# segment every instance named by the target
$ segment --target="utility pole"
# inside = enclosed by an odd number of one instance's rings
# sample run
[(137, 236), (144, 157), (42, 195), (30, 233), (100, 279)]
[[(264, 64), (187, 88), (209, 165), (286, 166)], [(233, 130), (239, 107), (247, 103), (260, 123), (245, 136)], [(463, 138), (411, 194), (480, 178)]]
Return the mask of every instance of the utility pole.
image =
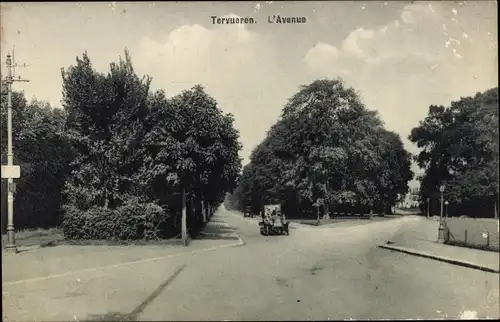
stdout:
[(7, 199), (8, 209), (7, 240), (6, 251), (17, 253), (17, 247), (15, 241), (14, 225), (13, 216), (14, 209), (13, 205), (14, 201), (14, 195), (15, 187), (13, 178), (20, 178), (20, 167), (13, 165), (12, 127), (12, 86), (13, 82), (26, 82), (30, 81), (19, 77), (15, 78), (15, 67), (25, 67), (26, 65), (19, 66), (15, 62), (13, 58), (15, 58), (8, 53), (6, 62), (7, 68), (7, 76), (4, 82), (5, 82), (7, 89), (7, 123), (8, 141), (7, 162), (7, 166), (2, 166), (2, 178), (6, 178), (8, 181), (7, 189), (8, 193)]
[(430, 207), (430, 199), (429, 197), (425, 200), (427, 201), (426, 204), (427, 208), (426, 206), (427, 209), (426, 210), (427, 219), (429, 219)]

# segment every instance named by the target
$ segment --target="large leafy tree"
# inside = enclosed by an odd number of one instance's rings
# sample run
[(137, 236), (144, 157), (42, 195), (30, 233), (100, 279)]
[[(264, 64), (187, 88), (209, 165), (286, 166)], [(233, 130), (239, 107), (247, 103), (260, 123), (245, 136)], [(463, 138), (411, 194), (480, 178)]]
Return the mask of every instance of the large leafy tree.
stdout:
[(380, 129), (378, 134), (374, 137), (377, 141), (375, 157), (378, 158), (378, 166), (374, 172), (374, 181), (377, 188), (377, 200), (376, 204), (384, 213), (391, 213), (392, 206), (395, 205), (399, 198), (408, 192), (408, 182), (414, 178), (414, 174), (411, 170), (412, 155), (406, 151), (399, 135), (392, 132)]
[[(13, 97), (14, 113), (14, 144), (16, 148), (16, 163), (21, 164), (23, 176), (18, 182), (21, 193), (16, 196), (30, 220), (42, 218), (40, 211), (48, 213), (58, 221), (62, 187), (66, 214), (64, 226), (69, 238), (121, 238), (125, 236), (159, 237), (158, 228), (166, 228), (172, 232), (172, 227), (159, 227), (174, 223), (167, 220), (171, 214), (179, 213), (181, 204), (178, 198), (181, 190), (187, 191), (190, 204), (199, 206), (197, 212), (191, 212), (192, 226), (200, 222), (201, 204), (214, 208), (221, 204), (226, 193), (234, 189), (241, 169), (239, 134), (235, 128), (233, 115), (222, 113), (214, 99), (199, 85), (168, 100), (161, 90), (151, 94), (149, 87), (151, 81), (150, 77), (139, 78), (133, 68), (130, 57), (126, 50), (124, 59), (112, 64), (108, 73), (96, 72), (86, 52), (76, 59), (76, 64), (63, 71), (63, 110), (53, 110), (45, 103), (37, 101), (28, 104), (23, 95), (15, 93)], [(6, 135), (2, 135), (2, 161), (6, 156)], [(2, 108), (2, 129), (6, 131), (6, 109)], [(2, 193), (2, 206), (5, 206), (5, 197)]]
[(241, 146), (239, 142), (239, 134), (233, 125), (234, 121), (232, 115), (223, 113), (217, 106), (217, 102), (205, 92), (201, 86), (196, 86), (168, 100), (163, 92), (156, 93), (151, 99), (152, 105), (150, 113), (146, 120), (147, 133), (145, 137), (143, 154), (145, 160), (140, 173), (140, 179), (143, 184), (150, 187), (151, 191), (157, 198), (166, 201), (178, 210), (181, 204), (180, 199), (181, 190), (185, 190), (188, 195), (188, 202), (200, 206), (202, 201), (208, 206), (216, 207), (223, 201), (225, 194), (235, 188), (236, 180), (241, 169), (241, 161), (238, 155)]
[(141, 142), (143, 135), (143, 123), (148, 111), (147, 102), (150, 78), (139, 78), (134, 72), (129, 54), (126, 51), (125, 56), (118, 64), (112, 63), (108, 75), (99, 73), (93, 69), (90, 59), (86, 53), (81, 58), (77, 58), (77, 63), (63, 73), (63, 105), (68, 114), (66, 125), (67, 136), (75, 149), (76, 157), (72, 164), (73, 170), (67, 184), (66, 190), (69, 203), (77, 205), (82, 210), (96, 205), (113, 208), (117, 207), (130, 197), (134, 186), (133, 178), (142, 162), (140, 152)]
[[(64, 135), (65, 110), (52, 108), (48, 103), (34, 99), (31, 103), (27, 102), (23, 93), (13, 92), (12, 97), (12, 124), (14, 163), (21, 166), (21, 178), (15, 180), (16, 186), (14, 209), (14, 222), (16, 229), (57, 226), (60, 221), (61, 191), (69, 172), (68, 164), (72, 159), (71, 149)], [(7, 102), (6, 91), (2, 91), (1, 129), (2, 151), (2, 164), (7, 163)], [(2, 216), (7, 215), (6, 202), (6, 182), (2, 179)], [(5, 217), (1, 222), (6, 223)]]
[(494, 88), (482, 93), (478, 93), (473, 97), (464, 97), (447, 107), (439, 106), (430, 106), (428, 116), (416, 127), (412, 131), (410, 139), (423, 149), (417, 157), (418, 164), (426, 170), (421, 179), (421, 191), (422, 197), (431, 199), (434, 212), (438, 205), (438, 185), (445, 184), (445, 198), (451, 202), (450, 210), (452, 214), (465, 214), (475, 216), (484, 216), (495, 212), (498, 190), (498, 89)]
[[(272, 127), (264, 141), (253, 151), (250, 164), (245, 168), (237, 193), (243, 204), (253, 204), (257, 209), (267, 202), (281, 202), (290, 214), (297, 210), (303, 213), (313, 213), (313, 209), (337, 209), (342, 212), (348, 206), (357, 207), (358, 211), (379, 205), (392, 205), (398, 192), (405, 192), (412, 175), (409, 167), (410, 161), (409, 154), (404, 151), (400, 138), (384, 130), (383, 125), (375, 113), (366, 109), (356, 92), (351, 88), (346, 88), (340, 79), (334, 80), (319, 80), (301, 88), (299, 92), (292, 97), (284, 108), (281, 119)], [(386, 140), (384, 144), (380, 146), (382, 140)]]

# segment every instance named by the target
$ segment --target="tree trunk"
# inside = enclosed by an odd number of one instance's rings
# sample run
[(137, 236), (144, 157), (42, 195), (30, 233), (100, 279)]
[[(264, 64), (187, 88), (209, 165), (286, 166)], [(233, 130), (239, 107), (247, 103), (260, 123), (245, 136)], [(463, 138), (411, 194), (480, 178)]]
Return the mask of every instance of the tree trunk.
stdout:
[(425, 199), (427, 200), (426, 207), (427, 205), (426, 213), (427, 219), (429, 218), (430, 214), (430, 198)]
[(193, 216), (197, 223), (199, 220), (199, 215), (196, 208), (196, 196), (193, 196), (190, 203), (191, 203), (191, 207)]
[(390, 204), (386, 204), (385, 209), (386, 207), (385, 213), (388, 215), (392, 215), (392, 206)]
[(185, 189), (182, 189), (182, 214), (182, 239), (185, 246), (189, 245), (188, 244), (187, 229), (187, 220), (186, 201), (186, 196)]
[(105, 189), (104, 198), (104, 208), (107, 209), (108, 209), (109, 203), (108, 195), (108, 191), (106, 190)]
[(329, 220), (330, 218), (330, 209), (329, 205), (325, 207), (325, 213), (323, 217), (325, 218), (323, 219)]
[(201, 200), (201, 210), (203, 223), (206, 223), (207, 219), (206, 214), (204, 207), (204, 202), (205, 201)]

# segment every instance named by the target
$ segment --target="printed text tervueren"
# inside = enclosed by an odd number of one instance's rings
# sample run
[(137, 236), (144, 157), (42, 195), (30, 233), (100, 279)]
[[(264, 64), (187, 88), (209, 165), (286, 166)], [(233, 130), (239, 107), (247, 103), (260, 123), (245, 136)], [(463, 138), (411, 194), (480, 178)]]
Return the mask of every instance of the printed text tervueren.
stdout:
[(252, 24), (256, 23), (255, 19), (250, 17), (223, 17), (211, 16), (212, 22), (214, 24)]

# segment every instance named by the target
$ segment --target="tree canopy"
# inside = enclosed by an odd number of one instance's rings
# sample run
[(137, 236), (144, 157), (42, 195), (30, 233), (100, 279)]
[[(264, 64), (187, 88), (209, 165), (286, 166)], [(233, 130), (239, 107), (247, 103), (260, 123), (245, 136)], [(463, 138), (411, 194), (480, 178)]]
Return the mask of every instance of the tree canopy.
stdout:
[(378, 207), (385, 211), (390, 211), (390, 206), (394, 204), (398, 195), (406, 193), (409, 181), (413, 175), (410, 170), (411, 156), (406, 152), (398, 135), (386, 130), (375, 112), (367, 110), (355, 90), (346, 87), (340, 79), (318, 80), (302, 88), (290, 99), (283, 109), (280, 120), (272, 126), (263, 142), (252, 153), (249, 164), (245, 167), (236, 192), (237, 198), (242, 207), (252, 206), (255, 212), (267, 203), (282, 203), (290, 215), (294, 212), (312, 213), (315, 207), (333, 211), (337, 210), (342, 211), (349, 208), (360, 211)]
[[(216, 101), (206, 93), (200, 84), (169, 99), (161, 89), (153, 93), (149, 89), (151, 77), (138, 77), (133, 68), (129, 54), (125, 51), (125, 58), (110, 65), (110, 71), (106, 74), (94, 71), (87, 53), (77, 60), (76, 64), (63, 73), (64, 106), (68, 114), (66, 125), (69, 140), (74, 148), (76, 156), (72, 165), (73, 170), (66, 186), (66, 199), (69, 206), (85, 211), (97, 206), (106, 209), (121, 209), (133, 200), (139, 204), (146, 203), (157, 213), (154, 205), (162, 206), (165, 216), (175, 227), (181, 206), (181, 190), (186, 191), (190, 205), (201, 205), (201, 201), (215, 208), (222, 202), (225, 194), (233, 189), (241, 168), (239, 134), (235, 128), (232, 115), (223, 113), (218, 107)], [(190, 211), (191, 223), (199, 222), (200, 212)]]
[(413, 129), (409, 138), (422, 149), (416, 159), (420, 167), (424, 168), (425, 172), (421, 179), (421, 193), (423, 201), (429, 198), (434, 209), (438, 208), (439, 186), (445, 184), (445, 197), (450, 203), (450, 209), (451, 215), (490, 216), (494, 213), (495, 203), (498, 198), (498, 88), (494, 88), (482, 93), (478, 93), (473, 97), (463, 97), (459, 100), (451, 103), (449, 107), (431, 105), (427, 116), (418, 126)]
[[(52, 108), (48, 103), (34, 99), (29, 104), (22, 92), (12, 92), (12, 124), (14, 164), (21, 166), (21, 178), (15, 180), (16, 186), (14, 209), (15, 214), (14, 219), (15, 226), (27, 228), (55, 226), (60, 222), (61, 192), (69, 172), (68, 164), (72, 158), (71, 150), (64, 136), (64, 123), (66, 115), (64, 110)], [(1, 99), (1, 116), (2, 164), (6, 164), (7, 154), (7, 93), (3, 87)], [(6, 181), (2, 179), (2, 229), (6, 228), (7, 205), (6, 200)]]
[[(48, 226), (61, 224), (60, 210), (63, 209), (62, 224), (67, 238), (111, 239), (116, 238), (158, 238), (162, 230), (168, 234), (175, 234), (180, 228), (178, 224), (181, 202), (181, 188), (188, 194), (190, 225), (195, 227), (200, 221), (200, 210), (190, 206), (203, 204), (215, 209), (223, 200), (226, 193), (234, 190), (241, 168), (239, 134), (235, 128), (233, 116), (222, 111), (215, 100), (199, 85), (168, 99), (163, 90), (150, 91), (151, 77), (138, 77), (133, 67), (130, 55), (126, 50), (125, 57), (112, 64), (106, 74), (95, 70), (87, 53), (77, 58), (75, 64), (62, 70), (63, 86), (63, 109), (55, 109), (40, 101), (35, 100), (28, 104), (22, 94), (14, 93), (12, 102), (15, 163), (22, 166), (22, 177), (17, 183), (15, 218), (21, 218), (23, 210), (27, 219), (15, 228), (23, 228), (27, 225), (44, 226), (38, 220), (41, 211), (51, 214)], [(2, 96), (2, 161), (6, 156), (6, 96)], [(2, 207), (6, 206), (5, 197), (2, 193)]]

